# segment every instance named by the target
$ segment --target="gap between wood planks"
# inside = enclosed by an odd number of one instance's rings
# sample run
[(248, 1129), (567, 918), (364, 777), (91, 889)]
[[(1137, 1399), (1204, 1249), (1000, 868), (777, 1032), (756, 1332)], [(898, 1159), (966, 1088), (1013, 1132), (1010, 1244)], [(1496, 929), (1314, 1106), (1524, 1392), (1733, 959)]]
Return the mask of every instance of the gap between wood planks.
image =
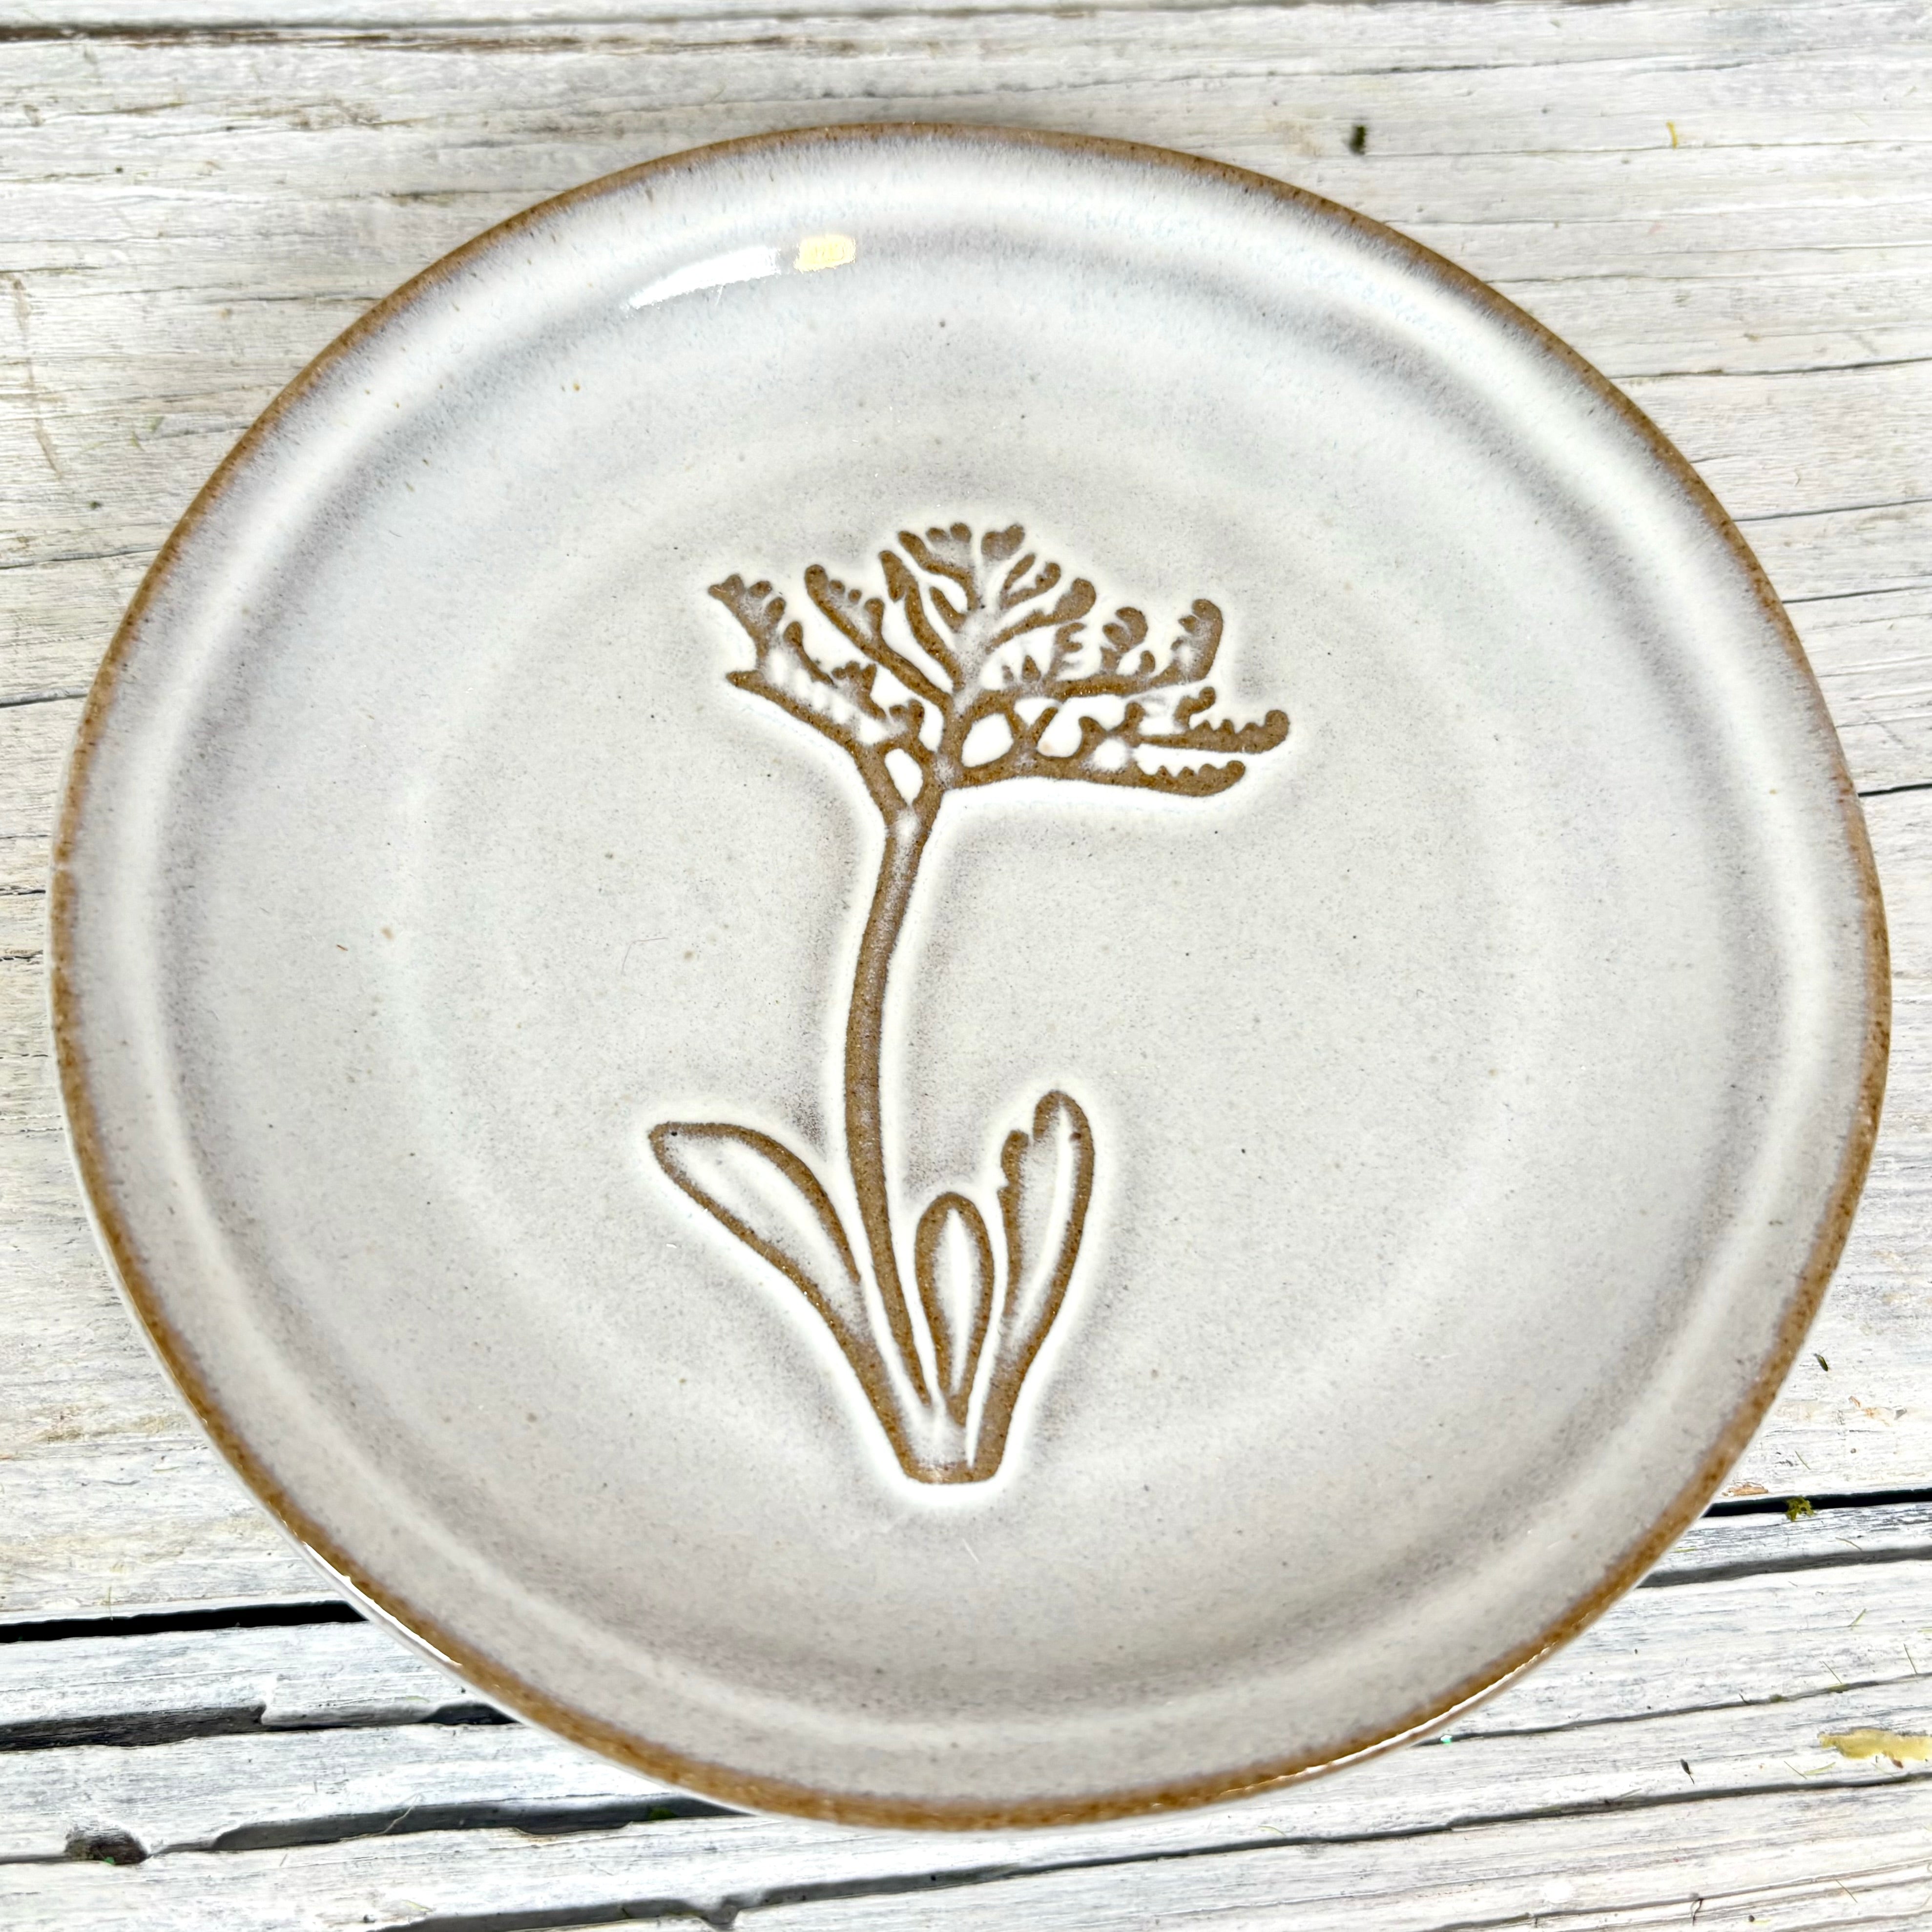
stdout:
[(19, 1642), (304, 1625), (367, 1621), (352, 1605), (338, 1598), (191, 1609), (0, 1623), (0, 1643)]

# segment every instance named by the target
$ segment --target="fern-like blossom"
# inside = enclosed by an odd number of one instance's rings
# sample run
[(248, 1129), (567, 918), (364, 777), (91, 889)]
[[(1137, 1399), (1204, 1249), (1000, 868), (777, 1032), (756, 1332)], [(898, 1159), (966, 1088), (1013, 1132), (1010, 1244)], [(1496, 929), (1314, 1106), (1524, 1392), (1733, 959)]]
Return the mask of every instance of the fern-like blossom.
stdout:
[(997, 1252), (980, 1206), (963, 1192), (942, 1192), (919, 1218), (910, 1259), (915, 1295), (908, 1295), (884, 1168), (878, 1068), (886, 980), (924, 850), (948, 795), (1012, 779), (1060, 779), (1202, 800), (1227, 790), (1289, 730), (1280, 710), (1253, 723), (1210, 720), (1217, 695), (1207, 680), (1223, 641), (1222, 611), (1198, 598), (1159, 645), (1142, 610), (1124, 605), (1095, 628), (1096, 587), (1028, 548), (1020, 525), (979, 534), (961, 523), (913, 532), (881, 554), (882, 591), (848, 584), (815, 563), (803, 574), (808, 601), (824, 622), (814, 638), (770, 581), (733, 575), (710, 587), (752, 643), (753, 664), (728, 674), (733, 686), (764, 698), (840, 746), (850, 760), (884, 826), (884, 851), (859, 956), (844, 1040), (846, 1150), (869, 1271), (811, 1164), (766, 1135), (719, 1124), (667, 1123), (652, 1130), (653, 1150), (671, 1180), (802, 1292), (827, 1324), (871, 1401), (906, 1474), (926, 1482), (982, 1480), (998, 1471), (1019, 1388), (1064, 1299), (1090, 1200), (1094, 1149), (1085, 1113), (1067, 1094), (1050, 1091), (1001, 1149)]
[[(1152, 645), (1145, 614), (1126, 605), (1092, 632), (1095, 586), (1027, 550), (1020, 525), (974, 537), (964, 524), (899, 535), (900, 550), (883, 552), (884, 596), (846, 584), (816, 564), (804, 574), (808, 599), (856, 656), (835, 659), (832, 646), (809, 649), (802, 626), (770, 583), (730, 577), (711, 589), (751, 638), (755, 662), (730, 681), (773, 702), (842, 746), (888, 820), (919, 798), (1020, 778), (1060, 778), (1203, 797), (1227, 790), (1244, 775), (1244, 757), (1267, 752), (1284, 741), (1289, 722), (1279, 710), (1254, 723), (1208, 722), (1217, 694), (1207, 680), (1222, 642), (1222, 614), (1211, 601), (1197, 599), (1165, 645)], [(887, 760), (897, 750), (917, 766), (921, 782), (910, 798), (894, 781)], [(886, 700), (874, 694), (882, 670), (897, 694)]]

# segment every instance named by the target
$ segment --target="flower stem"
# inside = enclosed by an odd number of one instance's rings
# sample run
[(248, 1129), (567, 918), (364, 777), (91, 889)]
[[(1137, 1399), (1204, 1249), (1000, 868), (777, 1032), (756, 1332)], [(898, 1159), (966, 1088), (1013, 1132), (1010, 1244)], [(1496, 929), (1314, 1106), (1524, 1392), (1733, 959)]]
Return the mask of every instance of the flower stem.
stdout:
[(895, 1345), (914, 1390), (926, 1395), (894, 1245), (884, 1164), (880, 1082), (880, 1046), (887, 978), (923, 855), (944, 794), (929, 784), (912, 804), (887, 820), (880, 871), (859, 951), (845, 1040), (845, 1123), (849, 1163), (877, 1287)]

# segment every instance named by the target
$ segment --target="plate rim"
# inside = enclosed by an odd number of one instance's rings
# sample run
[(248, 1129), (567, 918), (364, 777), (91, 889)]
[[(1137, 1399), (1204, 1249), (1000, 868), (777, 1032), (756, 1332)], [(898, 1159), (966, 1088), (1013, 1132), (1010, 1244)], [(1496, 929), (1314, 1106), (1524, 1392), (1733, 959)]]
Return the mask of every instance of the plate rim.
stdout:
[[(146, 572), (92, 681), (65, 766), (50, 866), (48, 1006), (66, 1138), (96, 1243), (141, 1332), (202, 1430), (256, 1502), (311, 1562), (371, 1617), (516, 1715), (628, 1768), (733, 1806), (846, 1825), (916, 1829), (979, 1830), (1082, 1824), (1226, 1802), (1333, 1771), (1434, 1732), (1578, 1635), (1638, 1581), (1699, 1514), (1755, 1432), (1796, 1360), (1840, 1258), (1864, 1185), (1879, 1124), (1889, 1054), (1892, 975), (1882, 898), (1860, 802), (1816, 675), (1768, 577), (1710, 488), (1639, 406), (1568, 344), (1472, 273), (1391, 226), (1316, 193), (1258, 171), (1151, 144), (1090, 134), (958, 122), (886, 120), (781, 130), (697, 146), (610, 172), (540, 200), (443, 255), (375, 304), (310, 359), (252, 422), (196, 494)], [(746, 158), (894, 142), (1072, 153), (1134, 166), (1157, 167), (1267, 196), (1395, 252), (1438, 286), (1474, 303), (1499, 326), (1570, 375), (1633, 431), (1740, 568), (1828, 736), (1845, 844), (1858, 880), (1867, 966), (1863, 990), (1864, 1044), (1858, 1092), (1830, 1194), (1762, 1366), (1696, 1469), (1604, 1577), (1538, 1633), (1391, 1726), (1374, 1725), (1330, 1749), (1191, 1778), (1073, 1798), (948, 1802), (826, 1790), (695, 1757), (550, 1695), (452, 1633), (361, 1564), (279, 1484), (224, 1410), (142, 1268), (110, 1180), (81, 1039), (73, 958), (76, 896), (72, 862), (95, 755), (105, 737), (117, 686), (148, 610), (206, 514), (291, 410), (336, 363), (448, 278), (556, 214), (660, 176)]]

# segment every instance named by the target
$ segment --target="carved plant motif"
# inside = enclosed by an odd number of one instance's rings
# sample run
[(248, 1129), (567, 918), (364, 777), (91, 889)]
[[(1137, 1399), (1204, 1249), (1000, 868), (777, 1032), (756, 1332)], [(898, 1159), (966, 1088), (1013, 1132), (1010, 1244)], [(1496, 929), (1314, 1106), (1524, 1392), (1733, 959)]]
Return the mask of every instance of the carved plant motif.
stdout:
[(1216, 694), (1205, 680), (1222, 640), (1221, 610), (1199, 598), (1165, 645), (1150, 645), (1146, 616), (1124, 606), (1089, 634), (1095, 586), (1026, 548), (1021, 526), (975, 534), (960, 524), (901, 536), (881, 556), (885, 596), (868, 595), (812, 565), (803, 578), (809, 602), (842, 644), (813, 641), (770, 582), (731, 576), (710, 589), (751, 640), (754, 663), (728, 676), (836, 743), (851, 760), (884, 824), (884, 854), (860, 946), (844, 1034), (844, 1129), (861, 1241), (854, 1241), (808, 1160), (766, 1134), (721, 1123), (664, 1122), (650, 1137), (670, 1178), (808, 1298), (851, 1364), (907, 1474), (928, 1483), (984, 1480), (998, 1469), (1020, 1388), (1062, 1305), (1076, 1260), (1092, 1192), (1094, 1152), (1088, 1118), (1070, 1094), (1050, 1090), (1003, 1144), (997, 1193), (1000, 1237), (997, 1249), (980, 1205), (964, 1192), (942, 1192), (920, 1214), (911, 1245), (909, 1296), (884, 1165), (880, 1096), (880, 1039), (887, 978), (923, 855), (948, 795), (1018, 778), (1074, 780), (1202, 800), (1228, 790), (1244, 776), (1243, 758), (1280, 746), (1289, 724), (1279, 710), (1256, 723), (1208, 722)]

